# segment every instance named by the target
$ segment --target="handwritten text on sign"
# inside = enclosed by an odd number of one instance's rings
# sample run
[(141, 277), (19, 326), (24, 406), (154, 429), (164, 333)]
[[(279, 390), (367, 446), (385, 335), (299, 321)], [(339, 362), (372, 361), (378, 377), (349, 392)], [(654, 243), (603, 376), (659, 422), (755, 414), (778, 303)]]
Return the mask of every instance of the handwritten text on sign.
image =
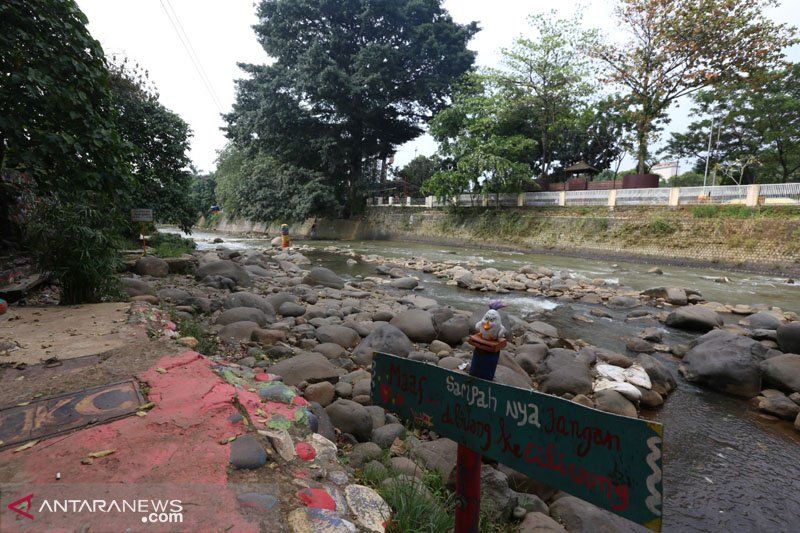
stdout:
[(616, 415), (586, 407), (554, 396), (491, 382), (426, 364), (384, 354), (376, 354), (373, 364), (372, 397), (377, 404), (512, 468), (654, 530), (660, 530), (662, 493), (661, 482), (662, 472), (661, 461), (662, 427), (658, 423)]

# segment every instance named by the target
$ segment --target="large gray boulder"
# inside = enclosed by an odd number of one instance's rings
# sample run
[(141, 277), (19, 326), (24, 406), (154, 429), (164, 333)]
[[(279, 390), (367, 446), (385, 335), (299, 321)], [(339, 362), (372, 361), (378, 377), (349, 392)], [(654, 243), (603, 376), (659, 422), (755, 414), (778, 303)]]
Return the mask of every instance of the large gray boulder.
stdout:
[(780, 348), (783, 352), (790, 353), (796, 353), (800, 354), (800, 321), (783, 324), (777, 328), (777, 341)]
[(456, 442), (446, 438), (441, 438), (431, 441), (420, 441), (411, 448), (411, 457), (421, 464), (429, 470), (434, 470), (442, 474), (443, 479), (447, 480), (455, 467), (458, 446)]
[(169, 273), (169, 265), (165, 260), (155, 256), (145, 256), (136, 260), (135, 267), (137, 274), (160, 278), (166, 277)]
[(566, 350), (560, 351), (552, 351), (539, 366), (537, 373), (537, 380), (539, 384), (539, 389), (543, 392), (560, 396), (567, 393), (574, 395), (581, 394), (590, 394), (592, 390), (592, 378), (589, 365), (584, 361), (579, 359), (574, 355), (570, 355)]
[(674, 287), (656, 287), (643, 291), (641, 294), (655, 299), (660, 298), (673, 305), (684, 306), (688, 303), (687, 293), (685, 289)]
[(297, 297), (294, 295), (287, 292), (280, 292), (266, 295), (264, 298), (275, 310), (279, 309), (282, 304), (288, 302), (297, 302)]
[(244, 287), (250, 287), (252, 283), (250, 275), (245, 269), (231, 261), (221, 260), (204, 264), (198, 267), (195, 273), (195, 278), (199, 281), (208, 276), (219, 276), (231, 279), (239, 286)]
[(352, 435), (360, 442), (368, 442), (372, 433), (372, 417), (364, 406), (351, 400), (341, 399), (341, 397), (324, 409), (335, 427), (344, 433), (348, 433)]
[(760, 364), (761, 369), (764, 381), (777, 387), (783, 390), (794, 392), (800, 392), (800, 355), (796, 354), (785, 354), (767, 359)]
[(320, 326), (316, 331), (316, 338), (321, 343), (334, 343), (346, 348), (351, 348), (359, 344), (360, 336), (356, 331), (348, 327), (337, 325)]
[(390, 324), (401, 330), (411, 341), (416, 342), (429, 343), (436, 339), (437, 334), (433, 324), (432, 316), (430, 312), (419, 309), (411, 309), (400, 313), (390, 320)]
[(452, 346), (461, 344), (469, 334), (469, 325), (465, 317), (461, 316), (455, 316), (438, 325), (437, 339), (442, 341)]
[(302, 282), (313, 287), (313, 286), (320, 285), (331, 288), (338, 289), (342, 289), (344, 286), (344, 280), (332, 271), (324, 267), (313, 267), (303, 279)]
[(223, 304), (226, 309), (241, 307), (248, 307), (261, 310), (265, 315), (274, 319), (275, 317), (275, 310), (271, 304), (262, 296), (248, 292), (236, 292), (227, 296), (224, 301)]
[(390, 283), (391, 286), (400, 289), (409, 290), (413, 289), (419, 285), (419, 281), (415, 278), (411, 277), (401, 277), (403, 278), (393, 279)]
[(124, 277), (120, 279), (123, 289), (130, 297), (148, 295), (155, 295), (156, 293), (155, 288), (148, 283), (140, 279)]
[(400, 357), (407, 357), (413, 348), (412, 344), (408, 337), (400, 330), (396, 327), (387, 323), (383, 323), (369, 334), (352, 352), (354, 360), (360, 365), (367, 366), (372, 362), (373, 354), (376, 351), (396, 355)]
[(774, 313), (766, 311), (762, 311), (748, 316), (740, 320), (738, 324), (754, 329), (777, 330), (784, 321), (781, 317), (779, 317)]
[(766, 357), (768, 350), (765, 346), (753, 339), (720, 330), (713, 335), (709, 334), (697, 340), (698, 344), (689, 350), (683, 359), (684, 371), (687, 380), (704, 384), (721, 391), (746, 398), (750, 398), (758, 394), (761, 389), (761, 377), (759, 365)]
[(253, 331), (259, 329), (259, 324), (252, 321), (242, 321), (231, 323), (226, 325), (219, 331), (218, 336), (222, 342), (232, 341), (236, 342), (241, 341), (250, 341)]
[(322, 354), (314, 353), (304, 353), (281, 361), (267, 368), (267, 372), (281, 376), (285, 384), (290, 385), (296, 385), (302, 381), (306, 381), (310, 383), (314, 383), (322, 381), (330, 381), (335, 383), (341, 375), (345, 374), (345, 370), (334, 365)]
[(654, 356), (646, 354), (641, 354), (637, 356), (637, 360), (647, 373), (651, 381), (652, 389), (662, 395), (665, 395), (677, 387), (677, 382), (671, 370), (662, 362)]
[(165, 288), (158, 291), (157, 294), (160, 300), (165, 301), (177, 306), (191, 305), (192, 295), (183, 289), (177, 288)]
[(666, 320), (666, 325), (674, 328), (688, 330), (706, 332), (723, 325), (724, 321), (718, 313), (705, 307), (694, 305), (695, 306), (682, 307), (669, 314)]
[(550, 505), (550, 515), (561, 523), (571, 533), (610, 533), (643, 532), (650, 531), (645, 528), (573, 496), (562, 496)]
[(239, 307), (237, 308), (228, 309), (218, 316), (215, 323), (222, 325), (227, 325), (235, 322), (248, 321), (255, 322), (262, 327), (272, 322), (261, 310), (249, 307)]

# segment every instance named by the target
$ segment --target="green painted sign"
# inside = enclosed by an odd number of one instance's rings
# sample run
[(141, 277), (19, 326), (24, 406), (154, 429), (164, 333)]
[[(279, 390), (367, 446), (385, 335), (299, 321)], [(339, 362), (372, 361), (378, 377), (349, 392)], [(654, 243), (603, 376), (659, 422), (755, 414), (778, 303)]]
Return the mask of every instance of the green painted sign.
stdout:
[(372, 378), (372, 401), (422, 427), (431, 429), (479, 453), (551, 486), (555, 487), (656, 531), (660, 531), (662, 510), (662, 425), (653, 422), (607, 413), (547, 394), (491, 382), (431, 365), (377, 352), (373, 361)]

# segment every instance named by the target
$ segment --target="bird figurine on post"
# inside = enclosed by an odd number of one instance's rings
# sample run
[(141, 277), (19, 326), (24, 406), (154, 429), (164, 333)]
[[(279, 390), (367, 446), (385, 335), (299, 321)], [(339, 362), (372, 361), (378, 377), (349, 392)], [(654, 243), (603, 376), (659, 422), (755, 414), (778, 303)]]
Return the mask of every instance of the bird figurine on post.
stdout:
[(496, 309), (491, 309), (486, 312), (481, 321), (476, 324), (477, 335), (484, 340), (491, 341), (496, 341), (505, 336), (506, 330), (502, 323), (502, 319), (499, 313)]

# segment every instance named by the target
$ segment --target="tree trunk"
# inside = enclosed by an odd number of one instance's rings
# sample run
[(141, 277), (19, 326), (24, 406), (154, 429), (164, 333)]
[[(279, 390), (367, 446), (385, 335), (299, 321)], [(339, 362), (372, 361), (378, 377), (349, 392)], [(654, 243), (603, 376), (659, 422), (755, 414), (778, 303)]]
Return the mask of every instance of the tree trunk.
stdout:
[(648, 135), (648, 126), (644, 123), (640, 123), (637, 128), (637, 174), (646, 174), (646, 163), (648, 143), (647, 139)]

